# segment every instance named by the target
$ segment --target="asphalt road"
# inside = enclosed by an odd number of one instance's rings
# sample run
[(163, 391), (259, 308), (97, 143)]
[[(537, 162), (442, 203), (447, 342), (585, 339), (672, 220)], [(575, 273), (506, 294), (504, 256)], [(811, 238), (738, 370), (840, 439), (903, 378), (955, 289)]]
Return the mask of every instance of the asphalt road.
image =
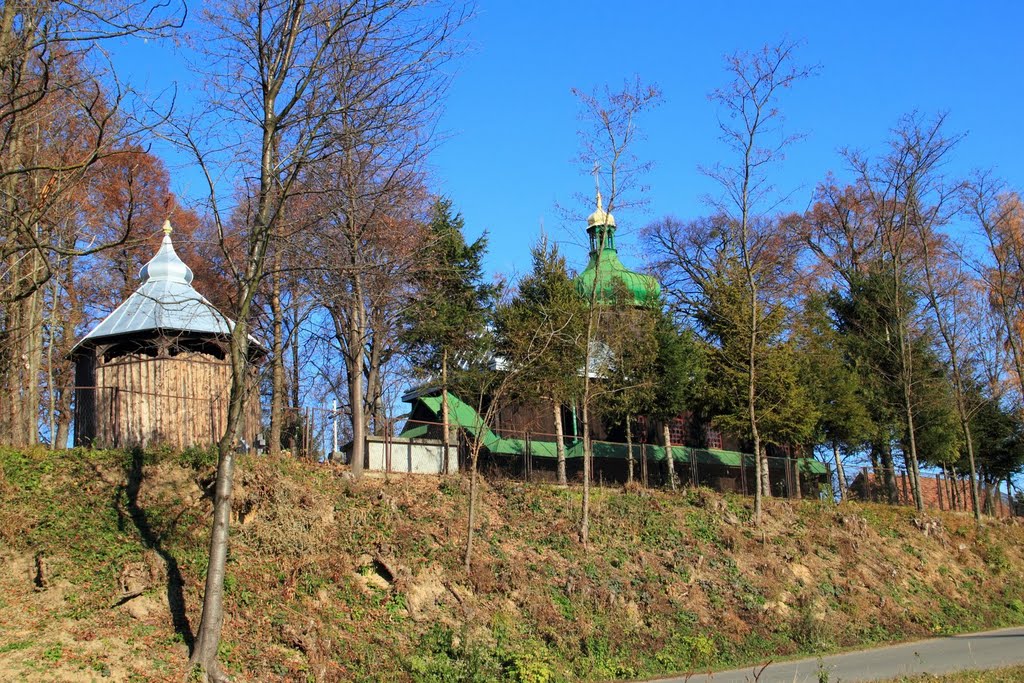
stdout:
[(761, 666), (710, 674), (702, 673), (663, 679), (657, 679), (659, 683), (818, 683), (820, 670), (824, 670), (830, 683), (880, 680), (915, 674), (942, 674), (967, 670), (985, 670), (1024, 664), (1024, 628), (1016, 627), (993, 631), (940, 638), (811, 659), (795, 660), (771, 664), (758, 675)]

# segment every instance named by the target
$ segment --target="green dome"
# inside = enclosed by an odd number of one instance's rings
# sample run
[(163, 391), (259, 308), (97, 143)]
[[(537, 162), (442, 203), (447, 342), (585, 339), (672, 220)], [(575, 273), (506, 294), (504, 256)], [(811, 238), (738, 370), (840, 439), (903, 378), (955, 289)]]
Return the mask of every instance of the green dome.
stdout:
[(595, 277), (597, 281), (596, 301), (605, 305), (616, 303), (616, 289), (623, 286), (632, 298), (632, 305), (642, 307), (658, 305), (661, 290), (656, 278), (629, 270), (619, 259), (615, 245), (615, 224), (614, 217), (602, 209), (600, 192), (597, 198), (597, 209), (588, 219), (588, 233), (590, 237), (590, 257), (588, 265), (575, 281), (576, 290), (588, 300), (594, 290)]

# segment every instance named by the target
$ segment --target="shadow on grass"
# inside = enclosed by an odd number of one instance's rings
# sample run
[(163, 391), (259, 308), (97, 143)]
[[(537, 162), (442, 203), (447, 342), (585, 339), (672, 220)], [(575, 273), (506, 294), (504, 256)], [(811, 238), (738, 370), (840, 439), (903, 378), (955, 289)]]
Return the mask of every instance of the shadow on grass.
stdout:
[(123, 489), (127, 503), (127, 511), (145, 546), (158, 554), (165, 563), (167, 574), (167, 597), (175, 632), (180, 635), (191, 653), (194, 648), (195, 637), (187, 614), (184, 596), (184, 581), (176, 558), (163, 546), (161, 534), (154, 530), (150, 523), (146, 512), (139, 504), (138, 499), (143, 476), (145, 454), (142, 449), (136, 448), (128, 452), (130, 460), (126, 469), (126, 482)]

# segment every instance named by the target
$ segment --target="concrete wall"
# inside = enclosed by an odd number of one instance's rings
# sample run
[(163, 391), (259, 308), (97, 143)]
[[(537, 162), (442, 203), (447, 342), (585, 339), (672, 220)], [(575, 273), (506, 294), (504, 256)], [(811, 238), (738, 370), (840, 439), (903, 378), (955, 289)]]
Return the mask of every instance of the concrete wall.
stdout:
[[(436, 475), (444, 473), (443, 445), (439, 440), (393, 438), (386, 441), (379, 437), (367, 437), (366, 449), (367, 457), (366, 469), (370, 471), (401, 473), (432, 474)], [(448, 473), (458, 472), (458, 448), (452, 443), (449, 447), (449, 460)], [(388, 464), (388, 454), (390, 450), (390, 468)]]

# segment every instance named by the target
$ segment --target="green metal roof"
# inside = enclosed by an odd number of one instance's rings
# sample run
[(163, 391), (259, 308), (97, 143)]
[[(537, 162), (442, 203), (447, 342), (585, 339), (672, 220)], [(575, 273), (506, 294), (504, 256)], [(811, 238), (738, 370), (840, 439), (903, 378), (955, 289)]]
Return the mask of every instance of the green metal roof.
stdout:
[(617, 283), (621, 283), (631, 295), (633, 306), (652, 306), (659, 300), (661, 288), (655, 278), (629, 270), (620, 260), (614, 248), (605, 248), (601, 253), (599, 264), (596, 254), (592, 253), (587, 268), (575, 279), (575, 285), (580, 295), (589, 298), (594, 287), (594, 279), (598, 279), (596, 296), (599, 303), (606, 304), (615, 303), (616, 289)]
[(696, 448), (691, 450), (695, 453), (698, 464), (716, 464), (731, 467), (741, 467), (744, 454), (739, 452), (717, 449), (708, 449)]
[(825, 464), (810, 458), (803, 458), (798, 460), (799, 466), (803, 472), (811, 474), (828, 474), (828, 469)]
[[(526, 443), (524, 439), (500, 437), (486, 426), (476, 410), (453, 394), (448, 393), (449, 415), (451, 423), (466, 430), (475, 438), (480, 438), (482, 445), (492, 453), (506, 455), (522, 455), (526, 453)], [(676, 445), (671, 448), (674, 461), (688, 463), (693, 456), (698, 464), (737, 467), (746, 459), (748, 466), (752, 463), (752, 455), (728, 450), (680, 446)], [(598, 441), (592, 443), (594, 457), (613, 459), (628, 459), (629, 453), (627, 444)], [(530, 439), (530, 453), (537, 458), (557, 458), (556, 442), (552, 441)], [(803, 472), (810, 474), (828, 474), (825, 465), (813, 459), (799, 459), (799, 466)], [(411, 400), (419, 401), (439, 419), (441, 414), (441, 396), (421, 396)], [(429, 425), (414, 424), (405, 428), (400, 436), (404, 438), (414, 438), (426, 435)], [(582, 458), (583, 450), (582, 441), (578, 439), (565, 446), (566, 459)], [(646, 450), (648, 459), (658, 462), (665, 460), (665, 447), (647, 443)], [(642, 444), (633, 444), (634, 457), (640, 457)]]
[[(449, 412), (449, 421), (453, 424), (466, 430), (475, 438), (479, 438), (484, 446), (491, 450), (501, 439), (490, 430), (474, 408), (465, 403), (451, 392), (447, 393)], [(424, 396), (417, 399), (421, 402), (437, 416), (441, 417), (441, 396)]]
[(401, 432), (400, 437), (405, 438), (420, 438), (425, 437), (429, 429), (429, 425), (423, 424), (412, 426), (408, 426)]
[(575, 281), (575, 285), (580, 295), (588, 299), (594, 291), (595, 279), (597, 280), (596, 298), (599, 304), (616, 304), (616, 287), (622, 284), (632, 297), (632, 305), (640, 307), (656, 305), (660, 298), (661, 287), (655, 278), (628, 269), (619, 259), (615, 243), (615, 222), (611, 214), (603, 212), (598, 194), (598, 209), (588, 220), (588, 232), (590, 239), (590, 249), (588, 265)]

